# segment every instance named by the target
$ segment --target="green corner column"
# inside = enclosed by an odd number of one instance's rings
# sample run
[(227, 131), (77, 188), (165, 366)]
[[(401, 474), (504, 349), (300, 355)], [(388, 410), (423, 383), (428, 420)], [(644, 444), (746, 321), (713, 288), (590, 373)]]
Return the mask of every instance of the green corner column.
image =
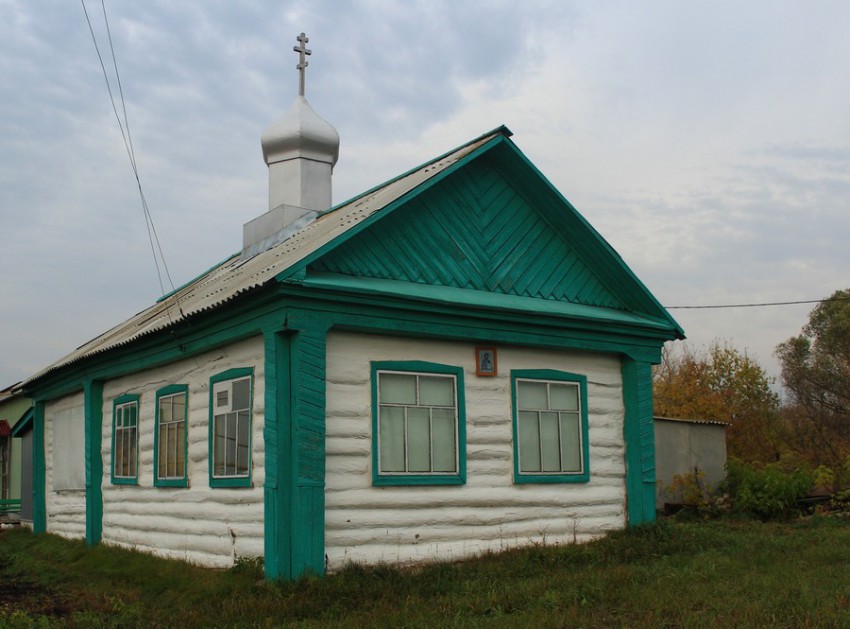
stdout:
[(99, 381), (86, 381), (84, 385), (85, 456), (86, 518), (86, 542), (90, 547), (101, 542), (103, 515), (102, 485), (103, 471), (102, 448), (103, 383)]
[(265, 333), (265, 420), (264, 433), (266, 462), (264, 552), (266, 579), (292, 579), (308, 573), (324, 574), (325, 398), (326, 340), (328, 326), (306, 317), (292, 318), (284, 332), (269, 331)]
[(33, 426), (33, 456), (32, 460), (33, 468), (33, 532), (37, 534), (46, 532), (47, 528), (46, 507), (46, 478), (45, 455), (45, 436), (44, 415), (45, 405), (43, 401), (35, 401), (34, 405)]
[(267, 331), (264, 335), (265, 391), (264, 445), (265, 455), (264, 510), (264, 566), (266, 579), (272, 580), (291, 577), (290, 539), (289, 521), (287, 515), (291, 510), (290, 501), (288, 464), (290, 447), (289, 428), (289, 341), (286, 335), (273, 331)]
[(624, 421), (627, 509), (628, 525), (633, 526), (655, 520), (655, 498), (656, 488), (651, 364), (624, 357), (622, 365), (623, 396), (625, 415)]

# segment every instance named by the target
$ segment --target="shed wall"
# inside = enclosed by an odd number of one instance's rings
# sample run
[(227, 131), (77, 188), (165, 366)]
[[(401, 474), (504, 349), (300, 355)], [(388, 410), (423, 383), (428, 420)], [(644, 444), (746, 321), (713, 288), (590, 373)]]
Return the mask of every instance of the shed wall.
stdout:
[(718, 485), (725, 477), (726, 451), (726, 425), (667, 420), (662, 418), (656, 418), (654, 423), (655, 431), (656, 471), (658, 487), (656, 495), (656, 508), (663, 508), (665, 502), (681, 502), (681, 496), (671, 494), (669, 489), (675, 475), (693, 473), (696, 467), (704, 474), (702, 481), (708, 489), (716, 489)]
[[(103, 392), (103, 541), (210, 566), (224, 567), (232, 565), (235, 556), (261, 556), (263, 552), (263, 486), (265, 477), (263, 429), (264, 421), (263, 339), (258, 337), (220, 348), (202, 355), (107, 382)], [(245, 488), (210, 488), (209, 482), (209, 378), (231, 368), (254, 367), (252, 430), (252, 486)], [(156, 391), (171, 384), (188, 384), (188, 487), (154, 487), (154, 436)], [(139, 470), (138, 485), (114, 485), (111, 481), (111, 464), (113, 399), (125, 394), (140, 395), (139, 424)]]
[[(475, 377), (474, 344), (332, 332), (327, 343), (327, 450), (325, 543), (329, 570), (339, 569), (348, 560), (367, 563), (452, 559), (536, 542), (557, 543), (583, 541), (604, 532), (625, 527), (625, 483), (622, 382), (619, 358), (609, 355), (508, 347), (498, 347), (498, 377)], [(463, 367), (466, 394), (467, 482), (459, 486), (372, 487), (372, 448), (370, 366), (372, 360), (421, 360)], [(554, 369), (588, 376), (589, 456), (590, 482), (574, 484), (513, 484), (513, 463), (510, 376), (511, 369)]]

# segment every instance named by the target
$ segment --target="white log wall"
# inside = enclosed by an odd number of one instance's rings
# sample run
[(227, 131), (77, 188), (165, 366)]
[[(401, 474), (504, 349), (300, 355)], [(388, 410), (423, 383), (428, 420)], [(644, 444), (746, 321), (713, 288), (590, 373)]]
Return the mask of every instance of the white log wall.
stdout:
[[(69, 538), (85, 538), (86, 522), (85, 524), (86, 510), (85, 488), (56, 490), (57, 482), (62, 487), (61, 479), (53, 478), (57, 474), (62, 474), (62, 470), (57, 468), (52, 456), (55, 435), (54, 420), (69, 421), (71, 416), (80, 427), (84, 427), (84, 422), (80, 421), (84, 412), (84, 396), (81, 392), (45, 403), (44, 420), (45, 469), (45, 500), (47, 516), (46, 523), (48, 532)], [(78, 457), (84, 468), (85, 454), (84, 450), (72, 453), (64, 452), (63, 456), (67, 460)], [(76, 443), (84, 448), (84, 440), (81, 439)]]
[[(229, 567), (236, 556), (250, 557), (263, 555), (264, 415), (264, 366), (262, 337), (257, 337), (217, 349), (202, 355), (106, 382), (103, 393), (103, 542), (214, 567)], [(252, 429), (252, 486), (247, 488), (209, 488), (209, 378), (228, 369), (254, 367)], [(188, 487), (154, 487), (154, 435), (156, 391), (171, 384), (188, 384)], [(111, 481), (113, 400), (124, 394), (140, 395), (139, 424), (139, 468), (138, 485), (113, 485)]]
[[(498, 346), (498, 377), (476, 377), (473, 344), (331, 332), (327, 347), (327, 455), (325, 544), (330, 570), (339, 569), (348, 561), (400, 563), (452, 559), (533, 543), (570, 543), (583, 541), (625, 525), (625, 479), (622, 384), (619, 358), (611, 355)], [(371, 360), (420, 360), (463, 367), (465, 381), (467, 477), (465, 486), (372, 487), (372, 449), (370, 369)], [(554, 369), (588, 376), (589, 453), (590, 482), (574, 484), (513, 484), (513, 466), (510, 373), (511, 369)]]

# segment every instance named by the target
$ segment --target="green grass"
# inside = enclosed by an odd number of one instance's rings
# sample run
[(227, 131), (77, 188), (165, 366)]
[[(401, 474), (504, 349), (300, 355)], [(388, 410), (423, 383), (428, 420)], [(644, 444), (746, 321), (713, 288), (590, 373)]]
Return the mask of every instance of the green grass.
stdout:
[(264, 583), (260, 565), (247, 561), (228, 571), (213, 571), (111, 547), (86, 548), (84, 544), (18, 530), (0, 532), (0, 627), (98, 626), (228, 626), (441, 627), (445, 626), (588, 627), (835, 627), (850, 626), (850, 521), (840, 518), (816, 518), (786, 523), (720, 521), (691, 523), (668, 521), (613, 534), (590, 544), (553, 547), (535, 546), (463, 562), (438, 564), (412, 569), (352, 566), (337, 574), (290, 583)]

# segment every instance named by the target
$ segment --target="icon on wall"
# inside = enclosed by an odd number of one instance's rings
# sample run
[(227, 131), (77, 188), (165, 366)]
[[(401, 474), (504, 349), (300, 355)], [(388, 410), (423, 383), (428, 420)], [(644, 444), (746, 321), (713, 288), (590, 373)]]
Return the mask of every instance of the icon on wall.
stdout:
[(497, 376), (497, 355), (495, 347), (475, 347), (476, 359), (476, 376)]

